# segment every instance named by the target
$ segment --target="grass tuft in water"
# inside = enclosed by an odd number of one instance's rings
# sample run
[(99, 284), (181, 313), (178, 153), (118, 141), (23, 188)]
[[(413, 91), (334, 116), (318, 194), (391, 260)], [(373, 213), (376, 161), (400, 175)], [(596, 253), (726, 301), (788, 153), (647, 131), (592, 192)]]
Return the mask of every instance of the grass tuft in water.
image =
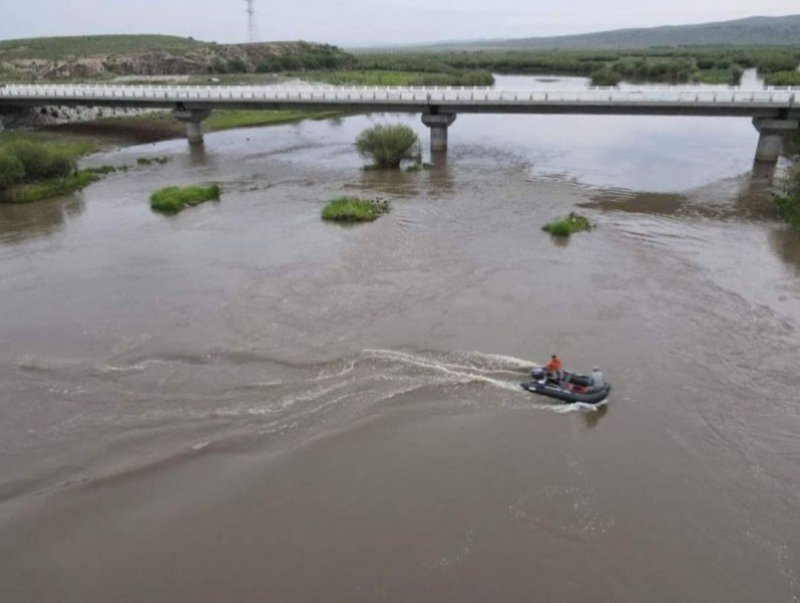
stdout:
[(587, 218), (578, 214), (571, 212), (567, 217), (553, 221), (543, 226), (542, 230), (555, 236), (568, 237), (574, 233), (591, 230), (591, 224)]
[(322, 209), (322, 218), (326, 220), (344, 222), (358, 222), (373, 221), (377, 219), (381, 214), (386, 213), (390, 210), (390, 201), (382, 199), (365, 200), (346, 197), (342, 197), (331, 201)]
[(170, 161), (170, 157), (162, 156), (160, 157), (155, 157), (151, 158), (147, 157), (141, 157), (137, 158), (137, 164), (141, 166), (148, 166), (154, 164), (164, 165)]
[(417, 134), (409, 127), (401, 124), (393, 125), (376, 125), (361, 132), (356, 141), (356, 147), (362, 156), (373, 158), (374, 166), (378, 168), (398, 168), (403, 159), (417, 159), (420, 154)]
[(17, 204), (26, 203), (62, 196), (82, 189), (99, 179), (97, 175), (87, 170), (82, 170), (68, 176), (29, 183), (10, 188), (0, 197), (0, 202)]
[(172, 214), (180, 212), (187, 206), (195, 206), (207, 201), (219, 199), (221, 192), (217, 184), (208, 187), (196, 186), (179, 187), (173, 186), (160, 189), (151, 194), (151, 208), (155, 211)]

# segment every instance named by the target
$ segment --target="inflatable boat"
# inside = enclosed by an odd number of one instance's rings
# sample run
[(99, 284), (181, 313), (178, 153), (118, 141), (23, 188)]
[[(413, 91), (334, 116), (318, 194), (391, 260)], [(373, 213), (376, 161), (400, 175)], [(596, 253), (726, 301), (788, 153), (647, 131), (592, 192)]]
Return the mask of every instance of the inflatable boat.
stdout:
[(548, 378), (543, 368), (536, 368), (531, 373), (532, 380), (521, 383), (521, 387), (530, 392), (550, 397), (568, 403), (581, 403), (595, 405), (602, 403), (606, 400), (611, 390), (609, 382), (598, 388), (594, 387), (592, 378), (588, 376), (565, 371), (563, 380), (561, 382)]

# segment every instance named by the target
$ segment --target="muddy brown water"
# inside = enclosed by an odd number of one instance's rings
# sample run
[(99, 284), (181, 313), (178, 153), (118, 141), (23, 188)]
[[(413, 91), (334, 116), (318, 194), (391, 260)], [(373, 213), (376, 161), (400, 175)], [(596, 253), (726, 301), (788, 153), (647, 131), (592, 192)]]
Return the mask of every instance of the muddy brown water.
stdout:
[[(209, 135), (204, 151), (188, 152), (183, 140), (130, 148), (90, 158), (87, 163), (133, 164), (139, 155), (168, 155), (171, 163), (114, 174), (73, 197), (0, 210), (0, 601), (528, 601), (532, 600), (791, 601), (800, 597), (800, 419), (797, 363), (800, 344), (800, 237), (777, 222), (768, 199), (747, 177), (757, 135), (746, 119), (461, 116), (451, 129), (451, 154), (428, 171), (415, 174), (364, 172), (351, 142), (364, 125), (385, 120), (407, 122), (426, 137), (417, 116), (373, 116)], [(601, 410), (551, 404), (518, 388), (527, 369), (555, 352), (578, 370), (599, 362), (615, 389)], [(169, 218), (151, 212), (146, 197), (160, 185), (219, 181), (223, 198)], [(394, 209), (372, 225), (345, 227), (320, 221), (322, 203), (338, 194), (388, 197)], [(587, 214), (597, 227), (564, 243), (540, 231), (542, 223), (574, 209)]]

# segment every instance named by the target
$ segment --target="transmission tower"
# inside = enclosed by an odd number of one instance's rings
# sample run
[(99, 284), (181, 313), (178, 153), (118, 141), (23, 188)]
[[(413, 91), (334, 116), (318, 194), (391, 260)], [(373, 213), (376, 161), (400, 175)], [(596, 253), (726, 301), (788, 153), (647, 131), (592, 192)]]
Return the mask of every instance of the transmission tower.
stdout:
[(258, 42), (258, 28), (256, 19), (255, 0), (245, 0), (246, 8), (246, 12), (248, 16), (248, 39), (249, 43), (254, 43)]

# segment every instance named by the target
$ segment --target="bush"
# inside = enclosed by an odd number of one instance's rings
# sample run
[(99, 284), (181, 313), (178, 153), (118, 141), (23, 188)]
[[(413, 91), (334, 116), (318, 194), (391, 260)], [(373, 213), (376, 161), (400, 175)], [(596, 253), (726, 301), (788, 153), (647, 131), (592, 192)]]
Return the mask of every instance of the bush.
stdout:
[(345, 222), (354, 222), (373, 221), (377, 219), (380, 215), (389, 211), (390, 205), (388, 201), (380, 199), (368, 200), (364, 200), (353, 198), (343, 197), (331, 201), (322, 209), (322, 218), (326, 220)]
[(244, 60), (238, 57), (235, 57), (228, 62), (228, 69), (230, 73), (247, 73), (249, 70), (247, 65)]
[(576, 232), (591, 230), (591, 224), (587, 218), (573, 212), (566, 217), (549, 223), (542, 227), (543, 231), (548, 232), (552, 235), (557, 236), (567, 237)]
[(378, 168), (397, 168), (402, 160), (418, 157), (420, 153), (417, 134), (409, 127), (401, 124), (395, 125), (376, 125), (362, 132), (357, 138), (356, 147), (362, 156), (371, 157)]
[(220, 189), (218, 185), (213, 185), (209, 187), (193, 186), (182, 187), (172, 186), (161, 189), (151, 194), (151, 209), (164, 213), (176, 213), (184, 209), (186, 205), (193, 206), (198, 205), (206, 201), (219, 199), (220, 195)]
[(0, 192), (22, 181), (25, 177), (25, 168), (21, 161), (14, 155), (4, 152), (0, 152)]
[(222, 74), (228, 73), (228, 63), (221, 58), (217, 57), (212, 61), (211, 66), (211, 70), (213, 73)]
[(74, 173), (76, 169), (76, 163), (72, 157), (63, 152), (48, 149), (44, 144), (25, 141), (18, 141), (9, 146), (9, 151), (24, 165), (25, 177), (30, 180), (38, 180), (50, 178), (62, 178)]

